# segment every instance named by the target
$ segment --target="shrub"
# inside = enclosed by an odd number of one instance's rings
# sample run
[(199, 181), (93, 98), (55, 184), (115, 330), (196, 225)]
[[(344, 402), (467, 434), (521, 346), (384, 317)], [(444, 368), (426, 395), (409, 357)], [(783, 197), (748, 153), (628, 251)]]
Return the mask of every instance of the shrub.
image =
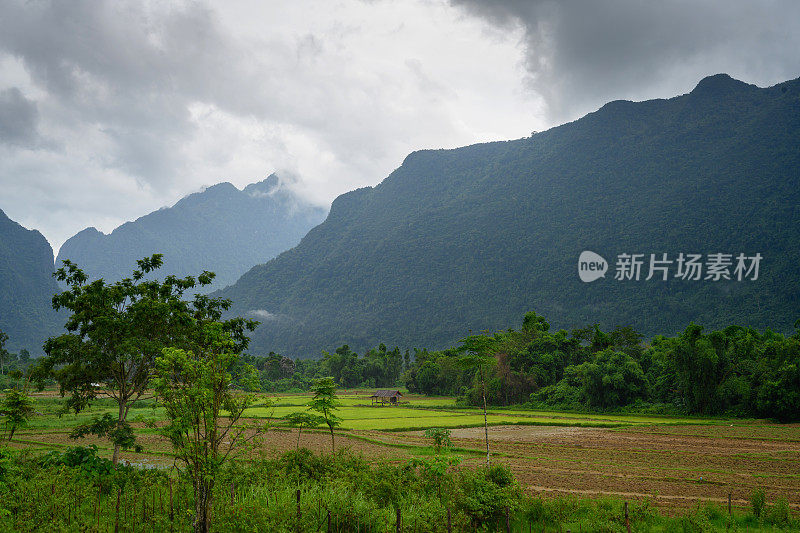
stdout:
[(510, 469), (504, 465), (492, 465), (486, 469), (486, 479), (501, 487), (506, 487), (511, 485), (514, 483), (515, 479)]
[(715, 531), (715, 529), (709, 519), (707, 513), (703, 510), (698, 509), (698, 510), (687, 515), (681, 518), (680, 525), (684, 533), (703, 533)]
[(761, 518), (766, 504), (766, 500), (764, 491), (760, 489), (756, 489), (751, 495), (750, 499), (753, 515), (757, 518)]
[(786, 498), (780, 497), (782, 498), (777, 499), (775, 503), (767, 509), (766, 519), (768, 523), (781, 527), (785, 527), (788, 526), (791, 519), (791, 515), (788, 502)]
[(512, 510), (517, 508), (522, 496), (522, 491), (507, 467), (503, 466), (495, 466), (471, 471), (462, 471), (460, 475), (458, 491), (455, 497), (456, 506), (469, 518), (474, 528), (487, 526), (491, 529), (497, 527), (505, 517), (506, 507)]
[(310, 480), (319, 481), (323, 479), (330, 469), (330, 465), (326, 461), (323, 456), (317, 456), (310, 450), (306, 448), (285, 452), (277, 461), (277, 465), (287, 478), (302, 481), (306, 481)]
[(425, 432), (425, 437), (433, 439), (434, 447), (436, 453), (439, 453), (443, 447), (449, 448), (453, 445), (450, 438), (451, 430), (444, 428), (428, 428)]
[(98, 449), (96, 445), (89, 445), (87, 446), (73, 446), (68, 448), (63, 452), (53, 451), (44, 455), (39, 459), (39, 463), (44, 467), (63, 465), (68, 467), (79, 468), (88, 474), (108, 474), (114, 470), (113, 464), (110, 460), (98, 457), (97, 452)]

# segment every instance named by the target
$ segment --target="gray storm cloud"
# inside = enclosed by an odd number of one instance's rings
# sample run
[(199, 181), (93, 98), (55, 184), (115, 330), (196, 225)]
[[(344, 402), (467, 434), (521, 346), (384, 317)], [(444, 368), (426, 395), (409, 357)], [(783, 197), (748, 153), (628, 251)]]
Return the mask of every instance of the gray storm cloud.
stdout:
[[(232, 73), (231, 50), (223, 36), (218, 32), (211, 13), (197, 3), (151, 12), (143, 4), (115, 2), (10, 2), (3, 2), (0, 24), (0, 49), (20, 59), (35, 84), (45, 90), (53, 106), (59, 108), (60, 127), (80, 131), (88, 125), (97, 125), (107, 141), (103, 155), (106, 166), (118, 168), (157, 188), (179, 170), (179, 161), (170, 145), (180, 143), (192, 131), (188, 103), (197, 100), (211, 100), (226, 90), (224, 79), (234, 84), (239, 77)], [(238, 102), (242, 99), (222, 98), (226, 102)]]
[(523, 27), (528, 86), (546, 99), (551, 122), (559, 122), (576, 118), (611, 100), (667, 97), (690, 90), (702, 77), (723, 72), (752, 83), (767, 85), (798, 77), (800, 71), (800, 2), (785, 0), (758, 2), (734, 0), (644, 2), (636, 0), (581, 1), (525, 0), (451, 0), (451, 4), (502, 28)]
[(38, 142), (39, 135), (37, 130), (38, 116), (38, 110), (35, 102), (27, 99), (17, 87), (0, 90), (0, 144), (16, 145), (26, 147), (34, 147)]

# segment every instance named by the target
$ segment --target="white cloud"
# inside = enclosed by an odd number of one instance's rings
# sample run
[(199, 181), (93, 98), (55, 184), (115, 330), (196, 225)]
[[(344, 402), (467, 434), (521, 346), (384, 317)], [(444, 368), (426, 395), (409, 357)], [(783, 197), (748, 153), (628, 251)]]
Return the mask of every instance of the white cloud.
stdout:
[(271, 321), (277, 319), (277, 315), (263, 309), (258, 309), (254, 310), (250, 310), (246, 315), (265, 321)]

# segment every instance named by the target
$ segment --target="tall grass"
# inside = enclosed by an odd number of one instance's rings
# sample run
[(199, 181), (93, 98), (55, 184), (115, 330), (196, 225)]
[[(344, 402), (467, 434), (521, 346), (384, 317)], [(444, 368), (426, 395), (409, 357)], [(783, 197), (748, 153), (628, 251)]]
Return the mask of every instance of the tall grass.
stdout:
[[(396, 465), (388, 464), (371, 465), (359, 456), (346, 453), (319, 456), (302, 449), (271, 460), (234, 463), (218, 480), (213, 513), (215, 531), (293, 531), (378, 532), (395, 531), (398, 508), (404, 532), (447, 532), (448, 520), (453, 531), (504, 531), (507, 519), (515, 531), (627, 532), (627, 525), (636, 532), (774, 531), (797, 531), (800, 521), (784, 499), (763, 502), (758, 494), (758, 510), (729, 512), (724, 508), (711, 503), (675, 517), (663, 516), (646, 500), (626, 502), (620, 499), (563, 497), (559, 498), (523, 497), (510, 471), (502, 467), (467, 469), (434, 458)], [(191, 488), (175, 471), (126, 467), (113, 468), (107, 460), (98, 458), (93, 448), (73, 448), (63, 453), (54, 452), (44, 456), (0, 448), (0, 531), (191, 531), (194, 505)]]

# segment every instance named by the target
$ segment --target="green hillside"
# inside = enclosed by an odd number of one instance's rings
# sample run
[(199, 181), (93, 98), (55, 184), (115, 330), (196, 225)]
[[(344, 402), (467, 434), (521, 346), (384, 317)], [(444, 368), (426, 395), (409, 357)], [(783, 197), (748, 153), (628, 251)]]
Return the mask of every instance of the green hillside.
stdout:
[(53, 251), (46, 239), (37, 231), (26, 229), (10, 219), (0, 209), (0, 330), (9, 336), (6, 348), (13, 353), (23, 348), (34, 354), (42, 354), (42, 345), (47, 337), (53, 334), (62, 326), (63, 319), (52, 308), (51, 301), (53, 294), (57, 291), (56, 280), (52, 277), (53, 269)]
[(324, 219), (325, 209), (307, 204), (281, 185), (274, 174), (261, 182), (252, 184), (240, 190), (229, 183), (221, 183), (184, 198), (171, 207), (162, 209), (122, 225), (106, 236), (94, 228), (87, 228), (66, 241), (59, 251), (57, 265), (65, 258), (76, 262), (93, 279), (101, 277), (113, 282), (129, 275), (137, 259), (157, 253), (164, 254), (164, 272), (181, 276), (198, 274), (204, 270), (214, 271), (217, 277), (210, 289), (221, 288), (234, 282), (252, 266), (266, 261), (297, 244), (306, 231)]
[[(297, 247), (246, 273), (237, 283), (219, 293), (234, 300), (235, 312), (262, 318), (250, 350), (310, 358), (344, 343), (361, 350), (382, 342), (403, 347), (444, 347), (472, 331), (509, 327), (530, 309), (547, 316), (556, 328), (599, 323), (605, 329), (627, 324), (647, 335), (677, 333), (693, 320), (712, 328), (734, 324), (791, 331), (800, 311), (800, 79), (761, 89), (718, 74), (702, 80), (691, 93), (667, 100), (612, 102), (581, 119), (523, 139), (453, 149), (414, 152), (377, 187), (356, 190), (336, 198), (326, 221), (310, 231)], [(762, 255), (758, 280), (686, 280), (673, 277), (645, 280), (650, 254), (675, 260), (680, 253)], [(606, 277), (589, 284), (580, 281), (577, 270), (578, 255), (590, 249), (610, 262)], [(616, 257), (624, 253), (645, 253), (641, 280), (614, 280)]]

